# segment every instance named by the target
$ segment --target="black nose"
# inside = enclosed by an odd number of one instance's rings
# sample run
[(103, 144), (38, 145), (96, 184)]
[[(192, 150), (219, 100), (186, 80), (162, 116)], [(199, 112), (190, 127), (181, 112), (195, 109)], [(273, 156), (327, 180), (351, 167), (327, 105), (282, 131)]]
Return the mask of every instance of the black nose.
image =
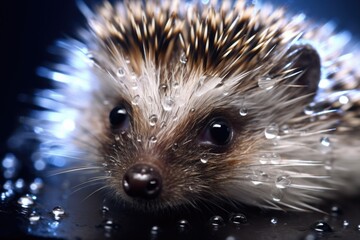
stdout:
[(145, 164), (138, 164), (129, 168), (125, 174), (123, 180), (123, 187), (126, 194), (132, 197), (147, 199), (151, 199), (156, 198), (160, 194), (162, 186), (162, 181), (161, 176), (157, 170), (153, 167), (149, 165)]

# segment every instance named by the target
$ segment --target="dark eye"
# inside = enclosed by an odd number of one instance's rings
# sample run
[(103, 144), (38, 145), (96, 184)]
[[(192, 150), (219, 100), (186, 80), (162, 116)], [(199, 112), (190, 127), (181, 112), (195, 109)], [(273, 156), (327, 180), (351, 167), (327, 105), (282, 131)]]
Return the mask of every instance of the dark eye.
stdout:
[(128, 128), (129, 124), (129, 115), (126, 108), (123, 105), (119, 105), (112, 109), (109, 115), (109, 120), (112, 128), (125, 130), (124, 129)]
[(204, 130), (200, 137), (201, 142), (208, 144), (216, 145), (221, 146), (228, 144), (232, 137), (233, 132), (232, 128), (228, 122), (225, 119), (221, 118), (214, 118), (216, 119), (212, 119)]

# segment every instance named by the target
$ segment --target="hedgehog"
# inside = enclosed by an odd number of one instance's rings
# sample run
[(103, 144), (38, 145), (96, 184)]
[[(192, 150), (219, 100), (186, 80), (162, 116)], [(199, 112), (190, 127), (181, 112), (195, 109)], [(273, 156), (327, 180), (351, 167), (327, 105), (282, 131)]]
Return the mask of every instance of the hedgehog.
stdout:
[(319, 210), (316, 204), (344, 193), (357, 194), (359, 187), (360, 153), (360, 85), (359, 52), (348, 33), (336, 33), (332, 24), (317, 24), (307, 19), (304, 14), (290, 15), (285, 9), (265, 4), (253, 4), (244, 0), (200, 2), (153, 0), (147, 1), (104, 2), (95, 8), (78, 3), (87, 20), (88, 28), (79, 30), (79, 38), (58, 41), (56, 53), (66, 60), (61, 62), (38, 68), (39, 75), (53, 80), (54, 89), (39, 91), (36, 96), (37, 103), (45, 109), (27, 120), (36, 130), (45, 155), (62, 155), (74, 166), (62, 172), (95, 173), (96, 177), (89, 178), (88, 184), (102, 184), (99, 190), (108, 189), (111, 196), (136, 209), (155, 211), (178, 208), (182, 206), (197, 207), (203, 203), (233, 202), (270, 209), (305, 211)]

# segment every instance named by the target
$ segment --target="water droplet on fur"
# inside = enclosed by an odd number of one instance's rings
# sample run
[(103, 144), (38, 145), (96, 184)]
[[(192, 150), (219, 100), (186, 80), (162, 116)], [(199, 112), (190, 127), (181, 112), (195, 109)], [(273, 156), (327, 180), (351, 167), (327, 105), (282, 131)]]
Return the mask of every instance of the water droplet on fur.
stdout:
[(247, 218), (244, 214), (240, 213), (236, 213), (238, 214), (232, 214), (230, 218), (230, 222), (231, 222), (236, 225), (246, 224), (248, 222)]
[(158, 120), (158, 118), (156, 114), (154, 114), (149, 117), (149, 122), (150, 126), (155, 126)]
[(275, 85), (276, 81), (270, 77), (268, 76), (263, 76), (258, 79), (258, 85), (261, 89), (268, 90), (272, 89)]
[(126, 73), (124, 68), (122, 67), (120, 67), (117, 71), (117, 76), (121, 78), (125, 76), (125, 72)]
[(284, 134), (289, 134), (291, 129), (290, 130), (290, 126), (286, 124), (284, 126), (283, 124), (280, 128), (281, 132)]
[(32, 212), (29, 216), (28, 218), (31, 224), (33, 224), (39, 221), (41, 217), (40, 216), (38, 213), (34, 212)]
[(203, 154), (200, 159), (201, 163), (202, 163), (206, 164), (208, 161), (209, 160), (207, 154)]
[(179, 221), (178, 222), (178, 230), (181, 232), (187, 231), (190, 227), (190, 225), (188, 221), (184, 219), (183, 219)]
[(173, 107), (175, 102), (171, 97), (165, 97), (162, 103), (163, 108), (165, 111), (169, 111), (172, 110)]
[(179, 82), (175, 81), (172, 83), (172, 87), (175, 89), (177, 89), (179, 86), (180, 85)]
[(219, 227), (224, 225), (225, 223), (222, 217), (217, 215), (216, 215), (210, 218), (210, 224), (214, 227)]
[(64, 217), (65, 213), (65, 211), (62, 207), (58, 206), (57, 206), (53, 208), (52, 213), (55, 220), (59, 220)]
[(132, 100), (132, 104), (134, 105), (138, 105), (140, 101), (141, 97), (138, 95), (136, 95)]
[(182, 64), (186, 64), (188, 60), (186, 55), (185, 52), (183, 52), (180, 57), (180, 61)]
[(332, 229), (329, 224), (323, 221), (320, 221), (313, 224), (312, 229), (316, 231), (317, 232), (332, 232)]
[(190, 111), (190, 113), (194, 113), (195, 112), (195, 108), (191, 108)]
[(248, 113), (248, 109), (247, 108), (243, 106), (243, 107), (240, 108), (239, 114), (242, 116), (246, 116)]
[(157, 137), (155, 136), (151, 136), (149, 139), (150, 143), (156, 143), (157, 141)]
[(22, 208), (29, 208), (33, 206), (34, 204), (34, 200), (31, 196), (27, 194), (27, 195), (20, 197), (17, 202)]
[(178, 147), (178, 143), (174, 143), (172, 146), (172, 150), (175, 151), (177, 150), (179, 146)]
[(280, 175), (282, 176), (278, 176), (275, 181), (275, 184), (277, 188), (282, 189), (286, 188), (291, 185), (291, 179), (289, 175)]
[(347, 104), (348, 102), (349, 104), (349, 98), (346, 96), (344, 95), (339, 97), (339, 102), (343, 105)]
[(159, 92), (162, 94), (166, 92), (168, 87), (167, 84), (161, 84), (159, 87)]
[(343, 222), (343, 227), (345, 228), (349, 226), (350, 225), (349, 221), (345, 220)]
[(264, 134), (265, 132), (265, 137), (268, 139), (273, 139), (277, 137), (279, 132), (279, 128), (277, 124), (273, 123), (271, 124), (266, 128)]
[(278, 223), (278, 219), (274, 217), (275, 218), (273, 218), (270, 220), (271, 224), (275, 224), (274, 225)]
[(358, 225), (357, 226), (357, 230), (360, 231), (360, 224)]

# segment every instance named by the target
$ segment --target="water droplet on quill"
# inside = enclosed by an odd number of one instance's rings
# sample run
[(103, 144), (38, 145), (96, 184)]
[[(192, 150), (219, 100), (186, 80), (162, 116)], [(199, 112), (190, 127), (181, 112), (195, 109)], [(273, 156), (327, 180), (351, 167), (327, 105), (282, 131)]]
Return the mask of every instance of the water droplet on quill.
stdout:
[(286, 188), (286, 187), (290, 186), (291, 183), (291, 179), (289, 175), (280, 175), (282, 176), (278, 176), (275, 181), (275, 184), (277, 188), (282, 189)]
[(277, 137), (279, 132), (279, 128), (277, 124), (273, 123), (274, 124), (271, 124), (266, 128), (264, 134), (265, 132), (265, 137), (268, 139), (273, 139)]
[(272, 89), (275, 85), (276, 81), (270, 77), (268, 76), (263, 76), (258, 79), (258, 85), (261, 89), (268, 90)]

